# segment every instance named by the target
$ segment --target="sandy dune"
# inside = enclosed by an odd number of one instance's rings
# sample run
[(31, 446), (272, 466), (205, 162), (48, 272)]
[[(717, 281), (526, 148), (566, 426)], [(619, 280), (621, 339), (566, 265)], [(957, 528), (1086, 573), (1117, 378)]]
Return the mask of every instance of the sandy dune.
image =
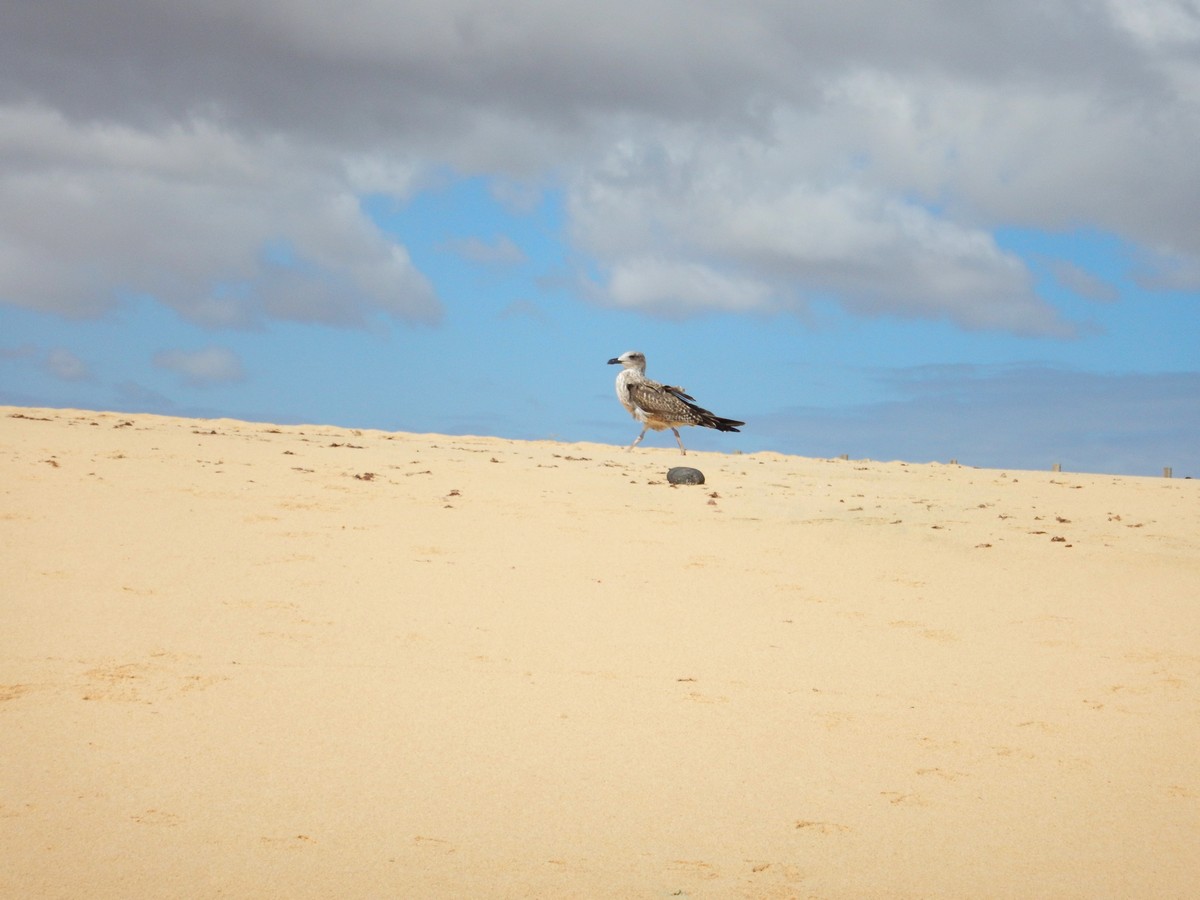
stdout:
[[(0, 858), (0, 897), (249, 897), (1195, 897), (1200, 871), (1200, 491), (1196, 481), (711, 453), (441, 436), (0, 407)], [(705, 470), (705, 487), (669, 487), (664, 472), (680, 462)]]

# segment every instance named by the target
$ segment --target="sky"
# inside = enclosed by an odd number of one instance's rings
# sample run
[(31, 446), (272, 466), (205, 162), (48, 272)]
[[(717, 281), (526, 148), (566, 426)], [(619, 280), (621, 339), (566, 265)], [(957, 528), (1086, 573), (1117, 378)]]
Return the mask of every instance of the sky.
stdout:
[[(634, 348), (647, 354), (649, 376), (685, 388), (716, 415), (747, 421), (740, 434), (685, 429), (689, 448), (1016, 468), (1182, 477), (1200, 474), (1200, 8), (1199, 0), (1020, 0), (965, 4), (949, 0), (520, 2), (516, 0), (204, 0), (17, 0), (0, 11), (0, 403), (628, 445), (641, 429), (618, 404), (607, 359)], [(647, 435), (643, 446), (673, 447), (670, 432)]]

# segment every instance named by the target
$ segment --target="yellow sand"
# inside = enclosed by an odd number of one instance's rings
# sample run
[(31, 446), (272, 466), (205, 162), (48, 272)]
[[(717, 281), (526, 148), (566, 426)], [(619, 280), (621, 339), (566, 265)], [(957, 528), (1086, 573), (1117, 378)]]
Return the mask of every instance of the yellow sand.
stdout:
[[(0, 407), (0, 896), (17, 898), (904, 897), (1187, 897), (1200, 885), (1200, 491), (1194, 481), (711, 453), (430, 435)], [(705, 487), (669, 487), (665, 470), (683, 463), (704, 470)]]

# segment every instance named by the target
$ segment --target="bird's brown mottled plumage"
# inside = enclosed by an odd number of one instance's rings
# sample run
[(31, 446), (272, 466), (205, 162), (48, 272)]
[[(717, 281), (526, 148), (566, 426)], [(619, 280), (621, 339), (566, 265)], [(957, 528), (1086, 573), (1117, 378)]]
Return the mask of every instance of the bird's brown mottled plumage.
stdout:
[(698, 426), (711, 428), (721, 431), (737, 432), (744, 422), (717, 416), (710, 411), (697, 405), (692, 397), (679, 387), (661, 384), (645, 376), (645, 356), (637, 351), (628, 351), (620, 356), (609, 360), (609, 364), (621, 364), (623, 368), (616, 378), (616, 391), (619, 400), (631, 415), (645, 426), (630, 448), (637, 446), (649, 428), (658, 431), (669, 429), (674, 433), (682, 453), (687, 455), (676, 426)]

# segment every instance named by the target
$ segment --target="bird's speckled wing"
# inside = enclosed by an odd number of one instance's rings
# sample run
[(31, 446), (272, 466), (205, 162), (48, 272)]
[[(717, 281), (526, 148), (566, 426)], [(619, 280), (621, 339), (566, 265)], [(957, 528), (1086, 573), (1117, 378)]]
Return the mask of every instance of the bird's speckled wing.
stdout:
[(687, 424), (699, 424), (704, 417), (684, 398), (691, 399), (686, 394), (648, 379), (629, 382), (628, 390), (630, 402), (644, 413), (648, 419), (670, 425)]

